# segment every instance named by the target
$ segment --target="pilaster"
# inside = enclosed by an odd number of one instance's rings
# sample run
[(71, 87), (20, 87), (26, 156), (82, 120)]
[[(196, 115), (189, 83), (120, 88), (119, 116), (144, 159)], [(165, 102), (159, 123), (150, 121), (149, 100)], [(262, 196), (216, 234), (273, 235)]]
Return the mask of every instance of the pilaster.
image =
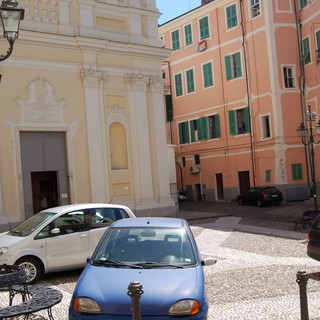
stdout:
[(102, 150), (104, 145), (104, 140), (103, 136), (104, 132), (103, 101), (102, 97), (103, 83), (107, 78), (107, 74), (92, 68), (86, 68), (81, 70), (81, 75), (83, 80), (84, 86), (87, 119), (88, 143), (88, 152), (90, 172), (90, 181), (92, 198), (92, 202), (106, 202), (106, 194), (108, 190), (105, 180), (106, 174), (106, 166)]

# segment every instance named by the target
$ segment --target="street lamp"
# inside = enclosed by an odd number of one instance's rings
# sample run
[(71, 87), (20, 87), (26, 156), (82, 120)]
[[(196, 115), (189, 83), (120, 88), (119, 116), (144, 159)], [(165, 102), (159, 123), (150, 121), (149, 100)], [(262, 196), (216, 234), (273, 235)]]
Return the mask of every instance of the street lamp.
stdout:
[(10, 46), (6, 54), (0, 56), (0, 61), (7, 59), (11, 54), (13, 50), (13, 47), (15, 39), (18, 38), (20, 25), (20, 21), (24, 19), (24, 9), (20, 7), (19, 2), (12, 0), (3, 0), (0, 9), (0, 16), (1, 24), (3, 31), (3, 35), (7, 40)]
[(308, 103), (308, 108), (305, 117), (307, 127), (302, 122), (297, 131), (300, 138), (301, 136), (302, 143), (306, 146), (310, 146), (309, 150), (310, 152), (309, 158), (310, 162), (310, 170), (312, 182), (312, 195), (314, 199), (314, 204), (315, 210), (316, 212), (318, 208), (317, 201), (317, 187), (315, 178), (315, 174), (314, 151), (314, 144), (319, 144), (320, 140), (316, 141), (313, 133), (315, 128), (317, 135), (320, 135), (320, 119), (313, 128), (312, 122), (316, 121), (317, 116), (316, 112), (311, 112), (311, 107)]

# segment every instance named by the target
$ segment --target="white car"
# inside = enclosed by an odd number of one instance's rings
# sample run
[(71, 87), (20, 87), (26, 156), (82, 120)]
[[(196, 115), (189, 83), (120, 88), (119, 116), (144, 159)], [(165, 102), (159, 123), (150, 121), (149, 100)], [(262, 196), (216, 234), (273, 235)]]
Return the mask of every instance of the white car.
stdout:
[(0, 234), (0, 264), (17, 265), (21, 265), (25, 268), (28, 279), (28, 283), (34, 283), (45, 273), (70, 269), (85, 267), (87, 258), (92, 255), (95, 248), (103, 234), (110, 224), (117, 220), (125, 218), (135, 218), (134, 214), (128, 207), (120, 205), (94, 203), (92, 204), (79, 204), (62, 206), (44, 210), (34, 215), (20, 224), (10, 231)]

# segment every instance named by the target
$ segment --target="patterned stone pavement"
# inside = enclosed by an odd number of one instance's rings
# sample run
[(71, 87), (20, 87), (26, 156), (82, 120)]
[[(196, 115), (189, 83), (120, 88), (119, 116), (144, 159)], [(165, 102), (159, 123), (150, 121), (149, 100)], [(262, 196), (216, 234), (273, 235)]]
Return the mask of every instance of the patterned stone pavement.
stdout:
[[(204, 224), (190, 222), (197, 242), (203, 257), (215, 257), (218, 261), (216, 265), (205, 267), (210, 305), (209, 320), (240, 320), (244, 319), (249, 320), (271, 320), (276, 319), (291, 320), (300, 320), (300, 312), (299, 287), (296, 281), (296, 274), (298, 270), (305, 270), (309, 273), (319, 271), (319, 263), (307, 257), (306, 252), (306, 231), (292, 231), (292, 225), (274, 225), (274, 227), (267, 226), (262, 222), (262, 227), (256, 222), (254, 226), (247, 220), (240, 217), (227, 216), (209, 220)], [(53, 312), (55, 320), (67, 320), (67, 311), (72, 292), (81, 270), (63, 273), (47, 275), (38, 283), (55, 287), (62, 291), (64, 296), (63, 302), (53, 308)], [(320, 282), (309, 280), (308, 287), (309, 320), (320, 319)], [(46, 313), (31, 317), (33, 319), (44, 319)], [(4, 302), (6, 298), (1, 294), (0, 301)]]

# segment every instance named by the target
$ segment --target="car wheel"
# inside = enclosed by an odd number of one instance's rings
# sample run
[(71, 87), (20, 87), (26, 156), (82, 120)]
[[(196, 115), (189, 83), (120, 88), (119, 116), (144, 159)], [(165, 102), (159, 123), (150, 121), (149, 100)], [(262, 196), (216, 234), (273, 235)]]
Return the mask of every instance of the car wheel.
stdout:
[(280, 202), (276, 202), (276, 205), (280, 205), (282, 203)]
[(259, 207), (263, 207), (263, 202), (260, 200), (257, 201), (257, 206)]
[(41, 276), (43, 272), (41, 267), (37, 260), (33, 258), (23, 258), (19, 260), (14, 264), (22, 266), (25, 270), (27, 277), (27, 282), (28, 284), (32, 284), (36, 282)]

